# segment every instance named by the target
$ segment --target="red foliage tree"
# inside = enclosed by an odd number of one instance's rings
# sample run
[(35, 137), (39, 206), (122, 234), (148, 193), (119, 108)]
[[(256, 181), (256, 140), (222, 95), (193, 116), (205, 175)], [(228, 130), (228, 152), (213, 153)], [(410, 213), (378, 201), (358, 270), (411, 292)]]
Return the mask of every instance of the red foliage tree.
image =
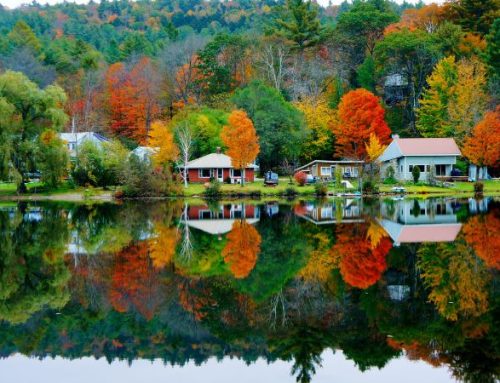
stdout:
[(150, 126), (153, 120), (159, 117), (160, 108), (158, 102), (158, 98), (160, 90), (158, 76), (149, 58), (143, 58), (128, 71), (123, 63), (116, 63), (110, 66), (106, 74), (106, 86), (107, 88), (111, 130), (115, 133), (135, 140), (140, 143), (146, 142)]
[(333, 124), (332, 128), (336, 138), (336, 146), (335, 151), (338, 156), (342, 157), (360, 159), (366, 159), (367, 155), (366, 150), (366, 144), (368, 144), (371, 134), (375, 134), (381, 144), (385, 144), (389, 143), (391, 131), (384, 119), (385, 112), (380, 103), (380, 99), (372, 93), (365, 89), (360, 88), (349, 92), (342, 97), (338, 109), (338, 119)]
[(294, 173), (294, 178), (299, 185), (300, 186), (304, 186), (306, 182), (307, 178), (307, 176), (305, 172), (301, 171)]
[(386, 256), (392, 247), (392, 243), (388, 237), (382, 237), (374, 247), (367, 233), (367, 228), (363, 225), (356, 226), (354, 231), (352, 225), (339, 225), (337, 229), (337, 241), (332, 250), (341, 257), (340, 266), (340, 272), (345, 282), (354, 287), (365, 289), (376, 283), (381, 277), (386, 268)]
[(463, 226), (463, 232), (466, 241), (473, 249), (477, 256), (481, 258), (485, 262), (488, 267), (500, 269), (500, 220), (499, 211), (497, 210), (482, 216), (475, 216), (470, 218)]

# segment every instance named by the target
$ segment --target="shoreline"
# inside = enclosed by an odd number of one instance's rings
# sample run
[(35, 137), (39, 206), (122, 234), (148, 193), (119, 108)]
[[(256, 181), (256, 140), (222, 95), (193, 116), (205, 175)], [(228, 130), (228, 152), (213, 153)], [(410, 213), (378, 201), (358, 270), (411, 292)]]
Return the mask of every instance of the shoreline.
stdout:
[(279, 199), (288, 200), (306, 197), (319, 199), (324, 198), (370, 198), (399, 197), (403, 198), (408, 197), (422, 197), (426, 198), (435, 197), (461, 197), (468, 198), (477, 196), (480, 197), (500, 197), (500, 191), (487, 192), (477, 195), (473, 192), (467, 191), (447, 190), (441, 192), (431, 191), (427, 191), (399, 193), (386, 192), (357, 194), (353, 193), (333, 193), (331, 192), (326, 195), (318, 195), (310, 192), (293, 194), (294, 195), (279, 193), (265, 193), (257, 194), (252, 192), (230, 193), (222, 193), (215, 198), (206, 196), (202, 194), (186, 195), (176, 195), (152, 197), (120, 198), (115, 198), (113, 192), (105, 192), (98, 194), (89, 196), (82, 192), (43, 194), (7, 195), (0, 195), (0, 202), (5, 201), (17, 202), (28, 201), (81, 202), (109, 202), (132, 201), (142, 201), (165, 200), (178, 199), (187, 200), (191, 199), (204, 200), (236, 200), (247, 199), (256, 200)]

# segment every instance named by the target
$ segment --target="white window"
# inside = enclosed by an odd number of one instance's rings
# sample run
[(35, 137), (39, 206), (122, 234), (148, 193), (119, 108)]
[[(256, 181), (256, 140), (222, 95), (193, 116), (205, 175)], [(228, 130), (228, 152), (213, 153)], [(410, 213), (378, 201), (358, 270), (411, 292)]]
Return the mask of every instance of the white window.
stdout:
[(321, 168), (320, 172), (321, 176), (331, 176), (331, 167), (321, 167)]
[(212, 174), (211, 169), (199, 169), (199, 178), (210, 178)]

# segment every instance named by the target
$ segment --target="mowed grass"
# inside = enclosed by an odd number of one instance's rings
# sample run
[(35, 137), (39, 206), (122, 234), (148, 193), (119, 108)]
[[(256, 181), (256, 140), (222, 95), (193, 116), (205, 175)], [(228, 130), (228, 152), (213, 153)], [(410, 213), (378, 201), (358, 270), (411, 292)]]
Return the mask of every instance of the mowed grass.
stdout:
[[(464, 193), (474, 193), (474, 182), (453, 182), (452, 186), (446, 187), (441, 187), (426, 185), (416, 185), (411, 183), (407, 183), (403, 184), (404, 188), (405, 188), (407, 193), (418, 193), (422, 194), (427, 193), (451, 193), (455, 192)], [(489, 180), (484, 182), (484, 193), (500, 193), (500, 180)], [(380, 184), (380, 192), (391, 192), (394, 185), (390, 185)]]
[[(287, 189), (292, 188), (300, 195), (313, 195), (315, 192), (314, 184), (299, 186), (293, 179), (291, 184), (289, 178), (280, 178), (278, 186), (266, 186), (263, 180), (257, 180), (251, 183), (247, 183), (242, 186), (238, 184), (229, 184), (221, 183), (220, 186), (221, 194), (226, 195), (246, 195), (259, 194), (263, 196), (267, 196), (282, 195), (286, 194)], [(206, 188), (204, 184), (189, 184), (187, 189), (184, 189), (184, 195), (189, 197), (202, 195)], [(335, 188), (333, 183), (328, 183), (328, 191), (338, 193), (336, 192), (356, 191), (358, 187), (357, 181), (349, 180), (353, 186), (353, 189)]]

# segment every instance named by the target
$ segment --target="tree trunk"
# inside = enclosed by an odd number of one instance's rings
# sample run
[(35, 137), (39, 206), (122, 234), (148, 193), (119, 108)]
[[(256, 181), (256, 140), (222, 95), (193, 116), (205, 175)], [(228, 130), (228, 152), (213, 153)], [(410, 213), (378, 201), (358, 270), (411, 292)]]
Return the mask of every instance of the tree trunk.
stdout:
[(241, 170), (242, 179), (241, 177), (241, 187), (243, 187), (245, 182), (245, 170), (247, 169), (243, 168)]

